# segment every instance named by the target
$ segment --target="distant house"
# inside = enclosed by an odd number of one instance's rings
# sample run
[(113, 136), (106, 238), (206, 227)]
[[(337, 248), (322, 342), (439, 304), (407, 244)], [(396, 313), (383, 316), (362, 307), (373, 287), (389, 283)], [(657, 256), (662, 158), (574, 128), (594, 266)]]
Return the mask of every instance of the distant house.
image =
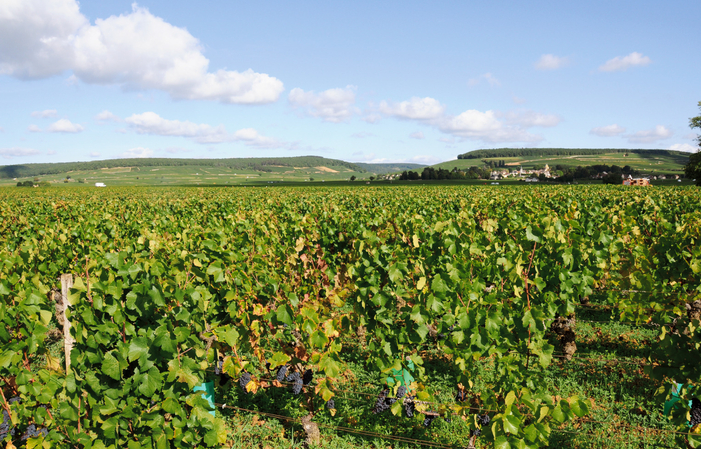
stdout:
[(95, 182), (95, 187), (106, 187), (106, 185), (105, 184), (101, 182), (97, 182), (96, 184)]
[(622, 183), (623, 185), (636, 186), (649, 186), (651, 185), (648, 178), (632, 178), (629, 174), (629, 177), (624, 179)]

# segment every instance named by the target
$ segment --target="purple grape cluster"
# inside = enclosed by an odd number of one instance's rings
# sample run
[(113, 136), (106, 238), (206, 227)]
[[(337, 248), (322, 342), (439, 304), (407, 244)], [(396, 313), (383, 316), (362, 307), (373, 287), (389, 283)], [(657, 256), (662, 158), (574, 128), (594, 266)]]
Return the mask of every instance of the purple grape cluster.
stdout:
[(380, 394), (375, 405), (373, 409), (373, 413), (378, 414), (383, 412), (389, 409), (391, 404), (387, 397), (389, 393), (389, 389), (384, 389)]
[(485, 413), (484, 415), (478, 415), (478, 416), (477, 420), (480, 425), (481, 426), (485, 426), (489, 425), (490, 421), (490, 419), (489, 415)]
[(415, 408), (415, 404), (412, 396), (408, 396), (404, 403), (405, 412), (408, 418), (412, 418), (414, 416)]
[(477, 437), (481, 435), (481, 430), (479, 429), (475, 429), (470, 431), (470, 436), (477, 436)]
[(277, 381), (282, 382), (285, 378), (287, 374), (288, 367), (286, 365), (280, 367), (277, 372), (277, 376), (276, 377)]
[(326, 402), (326, 408), (330, 410), (336, 409), (335, 408), (335, 403), (334, 399), (330, 399), (330, 400)]
[(399, 399), (403, 398), (406, 393), (407, 390), (405, 386), (403, 385), (402, 385), (398, 388), (397, 393), (397, 398)]
[(690, 419), (689, 423), (692, 428), (701, 422), (701, 400), (697, 399), (698, 398), (693, 398), (690, 413)]
[(293, 394), (297, 395), (301, 392), (303, 385), (303, 381), (298, 372), (293, 372), (291, 375), (287, 376), (285, 380), (288, 382), (293, 382), (292, 390)]
[(242, 372), (240, 377), (239, 380), (239, 384), (245, 394), (248, 394), (247, 386), (251, 379), (251, 374), (245, 371), (243, 372)]
[(308, 369), (304, 372), (303, 377), (303, 384), (306, 385), (307, 385), (312, 381), (313, 377), (313, 373), (311, 369)]
[(30, 424), (27, 428), (25, 432), (21, 437), (21, 441), (25, 441), (30, 438), (35, 438), (41, 436), (45, 436), (48, 434), (48, 430), (45, 428), (37, 428), (35, 424)]
[(424, 420), (423, 422), (423, 426), (428, 428), (436, 417), (436, 415), (426, 415)]
[(463, 402), (467, 399), (467, 395), (465, 390), (458, 390), (457, 395), (456, 393), (455, 401), (458, 402), (462, 403)]

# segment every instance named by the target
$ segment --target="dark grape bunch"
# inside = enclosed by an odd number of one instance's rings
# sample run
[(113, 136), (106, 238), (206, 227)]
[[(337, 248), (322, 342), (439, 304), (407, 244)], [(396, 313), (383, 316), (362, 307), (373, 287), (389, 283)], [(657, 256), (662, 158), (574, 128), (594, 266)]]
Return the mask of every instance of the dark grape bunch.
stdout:
[(288, 367), (286, 365), (280, 367), (277, 372), (277, 376), (276, 377), (277, 381), (282, 382), (285, 378), (287, 374)]
[(426, 415), (424, 420), (423, 422), (423, 426), (428, 428), (436, 417), (438, 416), (434, 415)]
[(475, 436), (477, 437), (481, 435), (481, 431), (479, 428), (470, 431), (470, 437)]
[(223, 385), (227, 383), (231, 380), (230, 376), (223, 372), (223, 365), (224, 361), (223, 358), (219, 358), (219, 359), (215, 367), (215, 375), (220, 376), (220, 384)]
[[(3, 409), (2, 415), (3, 419), (1, 424), (0, 422), (0, 440), (2, 440), (6, 437), (8, 433), (12, 436), (16, 435), (15, 434), (15, 428), (11, 426), (11, 418), (7, 411)], [(22, 401), (19, 397), (14, 397), (8, 400), (9, 403), (20, 402)]]
[(288, 376), (284, 379), (288, 382), (293, 382), (293, 385), (292, 390), (293, 394), (297, 395), (301, 392), (303, 385), (303, 381), (298, 372), (295, 372)]
[(326, 408), (330, 410), (336, 409), (335, 408), (335, 403), (334, 399), (330, 399), (330, 400), (326, 402)]
[(45, 436), (48, 434), (48, 430), (45, 428), (37, 428), (35, 424), (30, 424), (27, 428), (25, 433), (22, 436), (20, 440), (25, 441), (30, 438), (35, 438), (41, 436)]
[(490, 421), (490, 419), (489, 415), (485, 413), (484, 415), (478, 415), (478, 416), (477, 420), (480, 425), (481, 426), (485, 426), (489, 425)]
[(384, 389), (378, 397), (377, 401), (373, 410), (373, 413), (378, 414), (383, 412), (390, 408), (391, 404), (387, 397), (389, 393), (389, 389)]
[(692, 428), (701, 422), (701, 400), (697, 399), (698, 398), (693, 398), (690, 413), (690, 419), (689, 423)]
[(414, 416), (415, 408), (415, 404), (412, 396), (408, 396), (406, 400), (404, 402), (404, 406), (406, 414), (408, 418), (412, 418)]
[(467, 399), (467, 395), (465, 390), (464, 389), (462, 390), (458, 390), (457, 395), (456, 393), (455, 401), (458, 402), (462, 403), (463, 402)]
[(251, 379), (251, 374), (245, 371), (243, 372), (242, 372), (240, 377), (239, 379), (239, 383), (244, 393), (244, 394), (248, 394), (247, 386)]
[(399, 399), (403, 398), (406, 393), (407, 390), (405, 386), (403, 385), (402, 385), (398, 388), (397, 393), (397, 398)]
[(306, 385), (307, 385), (312, 381), (313, 377), (313, 373), (311, 369), (308, 369), (304, 372), (303, 377), (303, 384)]

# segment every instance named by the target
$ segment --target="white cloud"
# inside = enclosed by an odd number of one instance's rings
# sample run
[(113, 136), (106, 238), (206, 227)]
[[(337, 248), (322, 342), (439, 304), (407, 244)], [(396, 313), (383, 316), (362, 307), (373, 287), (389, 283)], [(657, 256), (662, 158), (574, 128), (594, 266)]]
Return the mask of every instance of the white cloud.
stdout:
[(16, 148), (0, 148), (0, 154), (3, 158), (8, 159), (15, 157), (22, 157), (39, 155), (40, 153), (38, 150), (26, 148), (20, 148), (14, 147)]
[(197, 142), (202, 143), (219, 143), (232, 140), (222, 124), (216, 127), (206, 124), (197, 124), (187, 121), (171, 120), (165, 119), (153, 112), (147, 112), (140, 114), (134, 114), (124, 120), (140, 134), (152, 134), (164, 136), (174, 136), (191, 138)]
[(50, 150), (45, 154), (50, 155), (56, 155), (57, 153), (57, 152), (53, 150)]
[(538, 70), (554, 70), (559, 69), (567, 65), (569, 61), (567, 57), (559, 57), (552, 54), (543, 54), (540, 58), (533, 66)]
[(120, 157), (129, 158), (150, 158), (153, 154), (153, 150), (147, 148), (141, 147), (135, 147), (124, 152), (120, 154)]
[(453, 138), (448, 138), (442, 137), (438, 139), (441, 142), (448, 144), (453, 144), (455, 143), (455, 139)]
[(513, 95), (512, 100), (515, 104), (522, 104), (526, 103), (527, 100), (526, 99), (515, 96), (514, 97)]
[(93, 84), (117, 84), (129, 89), (160, 89), (177, 99), (215, 100), (225, 103), (258, 104), (277, 101), (284, 88), (282, 81), (263, 73), (257, 73), (250, 69), (242, 72), (226, 70), (209, 71), (209, 60), (203, 55), (201, 43), (185, 29), (174, 26), (134, 3), (131, 13), (96, 20), (94, 26), (81, 14), (76, 0), (4, 0), (0, 13), (0, 73), (24, 79), (45, 78), (70, 70), (81, 81)]
[(614, 71), (624, 71), (631, 67), (648, 65), (652, 62), (650, 58), (637, 52), (632, 53), (623, 57), (618, 56), (609, 60), (604, 64), (599, 67), (599, 71), (609, 72)]
[(67, 119), (61, 119), (51, 124), (46, 131), (52, 132), (69, 133), (78, 133), (83, 131), (84, 127), (79, 124), (75, 124), (71, 122)]
[(610, 137), (619, 135), (625, 133), (626, 129), (616, 124), (611, 124), (613, 125), (609, 125), (601, 127), (596, 127), (590, 130), (590, 134), (591, 134), (603, 137)]
[(687, 144), (688, 143), (685, 143), (681, 144), (675, 144), (671, 145), (668, 149), (674, 151), (678, 151), (694, 153), (698, 151), (699, 150), (699, 146)]
[(223, 125), (214, 127), (207, 124), (198, 124), (188, 121), (171, 120), (165, 119), (153, 112), (147, 112), (140, 114), (134, 114), (124, 120), (140, 134), (149, 134), (190, 138), (199, 143), (216, 143), (240, 141), (249, 146), (260, 149), (280, 148), (287, 145), (275, 139), (261, 135), (254, 128), (247, 128), (241, 129), (232, 134), (228, 132)]
[(353, 114), (358, 113), (358, 109), (354, 107), (356, 86), (349, 86), (342, 88), (329, 89), (318, 94), (312, 91), (306, 92), (299, 88), (293, 88), (288, 97), (290, 104), (295, 108), (302, 110), (308, 115), (319, 118), (321, 118), (325, 121), (336, 123), (348, 121)]
[(249, 146), (260, 149), (270, 149), (279, 148), (286, 145), (272, 138), (261, 135), (254, 128), (246, 128), (236, 131), (234, 135), (235, 140), (240, 141)]
[(95, 119), (100, 122), (108, 122), (106, 121), (120, 122), (123, 120), (122, 119), (114, 114), (107, 110), (103, 110), (103, 111), (96, 115)]
[(627, 136), (628, 141), (632, 143), (652, 143), (661, 140), (668, 139), (673, 135), (672, 131), (661, 125), (658, 125), (652, 130), (639, 131), (631, 135)]
[(467, 110), (456, 116), (445, 113), (445, 106), (438, 101), (430, 97), (422, 98), (415, 97), (410, 100), (398, 103), (380, 102), (379, 109), (381, 113), (401, 119), (417, 121), (433, 127), (444, 133), (457, 137), (495, 143), (500, 142), (537, 142), (542, 140), (542, 136), (530, 134), (527, 129), (533, 127), (549, 127), (556, 126), (562, 120), (559, 116), (548, 114), (543, 114), (532, 111), (515, 111), (504, 113), (489, 111)]
[(389, 103), (383, 100), (379, 106), (380, 111), (384, 114), (404, 119), (427, 121), (438, 119), (444, 115), (445, 107), (436, 100), (430, 97), (421, 98), (413, 97), (409, 100), (398, 103)]
[(28, 126), (27, 131), (35, 133), (39, 133), (42, 132), (41, 128), (34, 124), (32, 124)]
[(419, 131), (412, 133), (408, 136), (411, 138), (416, 139), (424, 139), (424, 135), (423, 132)]
[(468, 110), (456, 116), (447, 118), (439, 125), (439, 129), (446, 133), (465, 138), (490, 142), (534, 142), (542, 140), (540, 136), (533, 135), (518, 126), (509, 126), (499, 121), (494, 111), (489, 111), (483, 112), (476, 110)]
[(52, 118), (57, 117), (57, 112), (54, 108), (50, 110), (38, 111), (31, 112), (31, 116), (37, 118)]
[(472, 78), (468, 80), (468, 86), (475, 86), (479, 84), (484, 79), (489, 85), (493, 87), (499, 86), (502, 84), (489, 72), (488, 72), (477, 78)]
[(358, 138), (364, 138), (372, 136), (374, 136), (374, 134), (373, 133), (365, 132), (359, 132), (351, 135), (351, 137)]
[(429, 155), (418, 155), (413, 157), (412, 157), (402, 161), (401, 162), (415, 163), (420, 164), (431, 165), (442, 161), (443, 160), (435, 156)]
[(89, 157), (93, 158), (97, 158), (101, 156), (101, 153), (97, 152), (91, 152), (90, 154), (89, 152)]

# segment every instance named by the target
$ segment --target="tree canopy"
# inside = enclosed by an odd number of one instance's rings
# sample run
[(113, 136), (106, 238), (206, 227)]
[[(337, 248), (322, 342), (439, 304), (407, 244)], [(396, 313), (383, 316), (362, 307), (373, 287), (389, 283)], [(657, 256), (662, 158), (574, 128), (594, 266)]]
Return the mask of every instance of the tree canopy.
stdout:
[[(694, 179), (696, 180), (696, 185), (701, 187), (701, 152), (697, 151), (696, 153), (691, 155), (689, 161), (685, 167), (685, 174), (687, 178)], [(701, 115), (690, 118), (689, 126), (693, 129), (696, 128), (701, 129)], [(696, 137), (701, 147), (701, 134)], [(699, 101), (698, 105), (701, 111), (701, 101)]]

